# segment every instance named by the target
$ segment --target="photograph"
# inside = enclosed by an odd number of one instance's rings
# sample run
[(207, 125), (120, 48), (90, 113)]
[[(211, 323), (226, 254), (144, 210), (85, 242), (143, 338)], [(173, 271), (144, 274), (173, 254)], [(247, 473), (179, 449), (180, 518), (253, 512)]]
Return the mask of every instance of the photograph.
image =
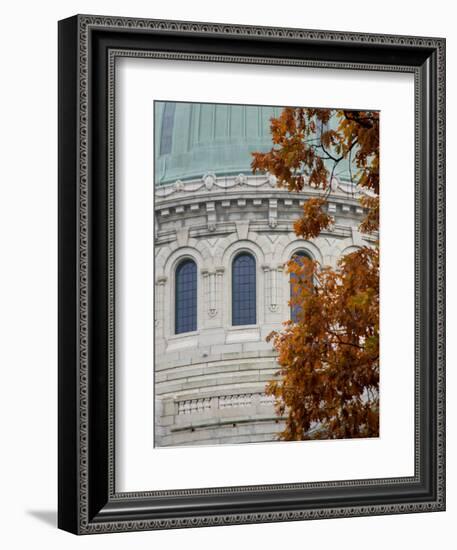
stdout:
[(379, 269), (380, 241), (379, 215), (380, 185), (380, 110), (352, 110), (339, 107), (310, 107), (155, 101), (151, 129), (154, 133), (154, 231), (153, 237), (155, 290), (154, 369), (154, 447), (164, 447), (380, 437)]
[(452, 215), (457, 186), (446, 182), (446, 151), (457, 151), (457, 133), (452, 132), (457, 90), (456, 10), (451, 2), (411, 3), (388, 0), (376, 5), (358, 0), (328, 0), (323, 4), (201, 0), (24, 2), (3, 3), (2, 64), (2, 208), (0, 218), (4, 267), (1, 271), (2, 361), (1, 546), (6, 550), (286, 550), (292, 545), (331, 550), (449, 550), (456, 538), (457, 478), (452, 469), (457, 449), (457, 405), (451, 390), (457, 386), (457, 348), (447, 343), (456, 327), (457, 286), (445, 280), (457, 262), (457, 216)]
[[(188, 19), (76, 14), (58, 20), (58, 131), (58, 284), (58, 527), (77, 535), (316, 520), (438, 512), (446, 509), (445, 440), (445, 38), (416, 26), (417, 34), (359, 28), (351, 32), (334, 20), (333, 30), (263, 25), (256, 12), (247, 24), (195, 20), (190, 12)], [(372, 541), (370, 527), (361, 539)]]

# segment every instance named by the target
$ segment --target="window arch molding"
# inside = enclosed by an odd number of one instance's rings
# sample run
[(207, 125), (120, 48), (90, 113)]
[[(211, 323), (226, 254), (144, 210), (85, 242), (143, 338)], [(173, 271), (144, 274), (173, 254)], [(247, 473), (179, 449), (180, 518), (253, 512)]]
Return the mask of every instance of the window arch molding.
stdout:
[(323, 262), (323, 256), (321, 251), (319, 247), (315, 244), (311, 242), (304, 240), (297, 239), (297, 240), (290, 242), (283, 250), (281, 255), (281, 259), (284, 264), (293, 257), (297, 253), (301, 251), (305, 252), (312, 259), (318, 261), (322, 266)]
[(355, 252), (361, 249), (362, 247), (358, 245), (354, 245), (352, 244), (348, 246), (347, 246), (341, 250), (341, 256), (343, 256), (347, 254)]
[(202, 313), (202, 287), (200, 277), (203, 261), (201, 254), (198, 250), (190, 247), (183, 247), (173, 251), (167, 258), (163, 265), (163, 274), (167, 279), (166, 292), (165, 297), (167, 314), (166, 312), (164, 322), (166, 329), (166, 337), (178, 337), (183, 336), (187, 333), (176, 334), (175, 329), (176, 319), (175, 315), (176, 309), (176, 298), (175, 294), (176, 282), (176, 271), (180, 263), (190, 259), (196, 264), (197, 285), (197, 330), (201, 327)]
[(300, 257), (306, 257), (312, 260), (314, 260), (315, 259), (313, 255), (307, 250), (303, 248), (299, 248), (292, 253), (289, 259), (290, 260), (295, 257), (297, 256)]

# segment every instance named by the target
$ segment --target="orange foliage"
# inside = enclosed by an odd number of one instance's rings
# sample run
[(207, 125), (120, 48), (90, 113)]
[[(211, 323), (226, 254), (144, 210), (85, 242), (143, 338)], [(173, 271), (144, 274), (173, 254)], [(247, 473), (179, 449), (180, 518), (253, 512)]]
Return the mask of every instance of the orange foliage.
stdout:
[(326, 213), (323, 208), (326, 202), (324, 198), (310, 198), (304, 203), (302, 216), (294, 222), (294, 230), (297, 236), (301, 236), (307, 238), (313, 238), (318, 236), (322, 230), (327, 229), (332, 226), (334, 219)]
[[(285, 427), (279, 437), (285, 440), (326, 438), (374, 437), (379, 435), (379, 242), (373, 248), (365, 246), (340, 258), (336, 269), (321, 266), (316, 262), (303, 258), (290, 260), (286, 267), (291, 276), (292, 290), (290, 304), (297, 312), (295, 322), (286, 321), (282, 330), (271, 333), (268, 338), (278, 353), (279, 370), (274, 379), (267, 384), (266, 393), (274, 396), (277, 414), (286, 417)], [(310, 240), (332, 227), (333, 221), (325, 209), (331, 190), (330, 184), (336, 166), (343, 161), (349, 162), (349, 170), (355, 169), (354, 182), (367, 192), (360, 200), (365, 216), (360, 226), (361, 232), (374, 233), (379, 230), (379, 117), (377, 112), (319, 109), (285, 108), (279, 117), (271, 121), (273, 147), (269, 153), (253, 153), (253, 171), (267, 171), (277, 177), (279, 186), (294, 192), (302, 191), (305, 184), (321, 190), (323, 195), (305, 201), (302, 214), (293, 225), (297, 236)], [(335, 127), (329, 128), (332, 117), (337, 120)]]

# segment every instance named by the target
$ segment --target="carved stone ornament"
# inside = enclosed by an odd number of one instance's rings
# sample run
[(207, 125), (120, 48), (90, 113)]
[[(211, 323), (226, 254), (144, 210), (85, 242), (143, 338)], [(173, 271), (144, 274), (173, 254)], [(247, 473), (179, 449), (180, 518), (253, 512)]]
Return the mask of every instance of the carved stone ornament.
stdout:
[(268, 174), (267, 179), (268, 182), (271, 187), (275, 187), (277, 183), (277, 177), (273, 174)]
[(203, 182), (207, 190), (211, 190), (214, 185), (216, 182), (216, 175), (213, 173), (205, 173), (202, 179)]
[(181, 180), (177, 180), (173, 185), (174, 191), (179, 192), (184, 190), (184, 184)]
[(246, 175), (241, 173), (235, 177), (235, 183), (238, 185), (243, 185), (247, 184), (247, 177)]

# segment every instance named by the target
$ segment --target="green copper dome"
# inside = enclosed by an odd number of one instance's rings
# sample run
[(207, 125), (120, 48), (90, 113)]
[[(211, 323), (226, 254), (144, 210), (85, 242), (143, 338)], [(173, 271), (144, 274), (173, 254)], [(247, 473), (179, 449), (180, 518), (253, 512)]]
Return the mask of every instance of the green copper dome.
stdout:
[(207, 172), (212, 172), (218, 176), (243, 173), (247, 174), (251, 173), (252, 151), (269, 151), (272, 146), (270, 131), (270, 118), (279, 116), (281, 107), (275, 107), (217, 104), (161, 102), (155, 102), (155, 184), (160, 185), (180, 180), (200, 178)]

